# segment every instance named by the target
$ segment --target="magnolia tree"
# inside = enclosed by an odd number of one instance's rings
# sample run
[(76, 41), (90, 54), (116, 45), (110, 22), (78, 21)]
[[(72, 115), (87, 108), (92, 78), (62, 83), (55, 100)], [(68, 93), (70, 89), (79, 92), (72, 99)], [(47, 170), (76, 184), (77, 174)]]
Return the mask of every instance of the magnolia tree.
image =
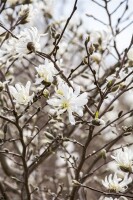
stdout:
[[(0, 161), (1, 165), (0, 170), (0, 200), (87, 200), (91, 199), (96, 200), (122, 200), (133, 199), (133, 181), (132, 177), (133, 171), (133, 139), (132, 134), (133, 130), (132, 121), (133, 109), (132, 105), (133, 91), (133, 81), (132, 77), (133, 71), (133, 38), (131, 38), (125, 49), (120, 49), (117, 40), (132, 24), (133, 9), (130, 13), (128, 0), (119, 0), (115, 2), (112, 0), (91, 0), (89, 5), (95, 4), (98, 10), (103, 10), (107, 20), (102, 20), (88, 13), (82, 13), (81, 17), (77, 15), (80, 6), (82, 2), (79, 0), (71, 1), (71, 5), (67, 12), (67, 17), (61, 17), (53, 15), (60, 10), (58, 5), (63, 3), (61, 9), (67, 5), (68, 1), (32, 0), (1, 0), (0, 5)], [(103, 29), (95, 30), (88, 29), (89, 24), (93, 23), (93, 19), (98, 24), (102, 25)], [(88, 20), (88, 24), (83, 22), (83, 14)]]

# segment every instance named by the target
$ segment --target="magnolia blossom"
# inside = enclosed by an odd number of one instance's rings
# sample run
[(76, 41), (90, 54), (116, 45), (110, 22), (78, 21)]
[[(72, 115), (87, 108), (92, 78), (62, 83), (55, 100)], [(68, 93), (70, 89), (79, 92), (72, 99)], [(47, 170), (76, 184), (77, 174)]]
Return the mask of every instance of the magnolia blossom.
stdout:
[(39, 84), (43, 81), (50, 83), (53, 82), (53, 78), (58, 72), (55, 68), (53, 63), (48, 61), (49, 60), (45, 59), (45, 63), (44, 65), (40, 65), (37, 67), (35, 67), (36, 70), (38, 74), (36, 81), (37, 84)]
[[(20, 54), (26, 54), (30, 52), (31, 50), (30, 51), (30, 47), (29, 43), (30, 44), (34, 46), (33, 48), (37, 51), (40, 51), (41, 49), (40, 42), (39, 44), (40, 40), (40, 33), (39, 35), (38, 31), (36, 27), (33, 27), (25, 29), (24, 30), (23, 32), (22, 30), (18, 36), (19, 39), (17, 43), (16, 44), (16, 52)], [(29, 44), (29, 48), (28, 46)]]
[(105, 50), (108, 44), (112, 38), (111, 31), (110, 29), (106, 29), (108, 30), (96, 31), (92, 31), (90, 34), (90, 42), (93, 44), (100, 44), (102, 49)]
[(108, 177), (106, 175), (104, 182), (102, 179), (102, 183), (107, 190), (115, 192), (125, 192), (125, 191), (128, 187), (127, 185), (131, 183), (132, 182), (132, 178), (130, 176), (129, 178), (127, 172), (122, 180), (122, 178), (118, 178), (116, 173), (115, 172), (114, 177), (111, 173)]
[(133, 61), (133, 47), (128, 51), (127, 56), (129, 60)]
[(14, 98), (16, 103), (24, 105), (27, 105), (31, 100), (32, 102), (34, 94), (30, 95), (32, 96), (29, 95), (31, 83), (32, 82), (28, 81), (25, 87), (20, 83), (15, 84), (15, 87), (11, 86), (9, 86), (10, 93), (11, 93)]
[(73, 113), (77, 113), (79, 116), (83, 116), (83, 112), (84, 104), (85, 106), (88, 100), (87, 97), (87, 93), (83, 92), (85, 93), (80, 94), (80, 88), (78, 85), (75, 90), (75, 92), (72, 87), (69, 87), (66, 83), (62, 82), (60, 82), (56, 91), (55, 97), (52, 98), (47, 101), (49, 105), (55, 107), (55, 111), (57, 112), (57, 115), (59, 115), (67, 111), (70, 123), (74, 125), (75, 124), (75, 120), (73, 114)]
[(117, 156), (110, 156), (114, 159), (115, 159), (118, 164), (118, 165), (120, 168), (121, 169), (124, 171), (132, 172), (133, 170), (133, 154), (131, 150), (126, 147), (124, 147), (122, 151), (122, 149), (119, 151), (118, 152), (116, 155)]
[(34, 51), (39, 51), (41, 50), (40, 39), (41, 34), (39, 34), (37, 29), (36, 27), (32, 27), (30, 28), (26, 28), (20, 32), (21, 33), (17, 35), (17, 38), (19, 39), (13, 38), (12, 37), (9, 41), (9, 44), (8, 44), (10, 48), (11, 53), (15, 55), (16, 53), (18, 57), (23, 57), (25, 55)]

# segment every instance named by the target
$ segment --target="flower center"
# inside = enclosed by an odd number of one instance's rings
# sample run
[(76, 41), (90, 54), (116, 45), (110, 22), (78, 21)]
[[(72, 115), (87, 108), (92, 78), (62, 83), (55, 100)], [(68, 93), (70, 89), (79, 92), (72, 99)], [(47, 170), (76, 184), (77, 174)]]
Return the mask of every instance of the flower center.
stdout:
[(119, 187), (114, 184), (110, 184), (109, 189), (109, 191), (114, 192), (116, 192), (118, 188)]
[(48, 74), (45, 70), (45, 72), (40, 71), (39, 73), (38, 71), (39, 76), (44, 79), (45, 82), (49, 82), (48, 79)]
[(62, 108), (68, 108), (70, 106), (69, 103), (70, 102), (65, 101), (63, 102), (62, 103)]
[(27, 100), (27, 96), (26, 95), (22, 95), (22, 98), (24, 101)]

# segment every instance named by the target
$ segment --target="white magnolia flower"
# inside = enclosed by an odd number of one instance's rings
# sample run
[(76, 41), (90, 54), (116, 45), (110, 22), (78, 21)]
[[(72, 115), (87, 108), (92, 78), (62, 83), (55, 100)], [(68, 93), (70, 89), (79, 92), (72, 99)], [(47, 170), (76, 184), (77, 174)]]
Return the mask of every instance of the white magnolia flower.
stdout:
[(118, 164), (118, 166), (119, 166), (121, 170), (128, 172), (132, 172), (133, 170), (133, 154), (131, 150), (126, 147), (124, 147), (122, 151), (122, 149), (117, 152), (116, 156), (110, 156), (114, 159), (115, 159)]
[(79, 116), (83, 116), (83, 112), (84, 104), (85, 106), (88, 100), (87, 97), (87, 93), (84, 93), (80, 94), (80, 88), (78, 85), (75, 90), (75, 92), (72, 87), (69, 87), (66, 83), (62, 82), (60, 82), (56, 91), (55, 97), (47, 101), (49, 105), (54, 106), (57, 113), (57, 115), (59, 115), (65, 112), (66, 110), (68, 113), (70, 123), (74, 125), (75, 124), (75, 120), (73, 114), (74, 112), (78, 114)]
[(40, 33), (39, 35), (38, 31), (36, 27), (33, 27), (29, 28), (23, 30), (25, 31), (21, 31), (19, 35), (17, 36), (19, 39), (16, 44), (16, 52), (20, 54), (28, 54), (30, 51), (31, 53), (30, 46), (28, 48), (29, 43), (30, 44), (34, 46), (33, 48), (36, 50), (34, 51), (40, 51), (41, 49), (40, 42), (39, 44), (40, 40)]
[(132, 61), (133, 61), (133, 47), (131, 48), (130, 49), (127, 54), (128, 59)]
[(128, 184), (129, 184), (132, 182), (132, 178), (130, 176), (129, 178), (127, 172), (122, 180), (122, 178), (118, 178), (116, 173), (115, 172), (114, 177), (111, 173), (108, 177), (106, 175), (104, 182), (102, 179), (102, 183), (107, 190), (115, 192), (126, 192), (124, 191), (128, 188)]
[(109, 28), (106, 30), (96, 31), (92, 31), (90, 34), (90, 43), (95, 44), (100, 44), (103, 50), (106, 49), (106, 48), (108, 44), (111, 40), (112, 38), (111, 31)]
[(20, 32), (21, 33), (17, 35), (17, 38), (19, 39), (13, 38), (12, 37), (9, 41), (9, 42), (8, 46), (10, 47), (10, 52), (15, 55), (16, 53), (18, 57), (22, 57), (27, 54), (35, 51), (40, 51), (41, 49), (40, 40), (40, 36), (42, 36), (42, 35), (38, 33), (38, 31), (36, 27), (32, 27), (30, 28), (26, 28)]
[(36, 81), (36, 84), (39, 84), (43, 81), (50, 83), (53, 82), (53, 78), (58, 72), (55, 68), (53, 63), (48, 61), (49, 60), (45, 59), (45, 63), (44, 65), (40, 65), (37, 67), (35, 67), (36, 70), (38, 74)]
[(28, 81), (25, 87), (20, 83), (15, 84), (15, 87), (11, 86), (9, 86), (10, 93), (11, 93), (14, 98), (16, 103), (26, 105), (31, 101), (33, 100), (33, 98), (34, 94), (33, 93), (30, 97), (29, 92), (31, 84), (31, 83), (32, 82)]

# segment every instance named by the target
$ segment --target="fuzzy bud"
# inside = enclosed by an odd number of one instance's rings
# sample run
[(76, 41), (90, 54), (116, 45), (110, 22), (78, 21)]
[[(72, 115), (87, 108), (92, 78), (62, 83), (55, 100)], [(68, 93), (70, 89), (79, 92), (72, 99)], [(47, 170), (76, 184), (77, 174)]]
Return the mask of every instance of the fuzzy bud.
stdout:
[(43, 92), (44, 97), (47, 99), (49, 98), (50, 94), (48, 90), (46, 88)]
[(72, 180), (72, 184), (75, 186), (80, 186), (81, 184), (76, 180)]
[(106, 150), (104, 149), (103, 148), (100, 152), (101, 157), (104, 159), (106, 159)]
[(28, 42), (27, 47), (27, 49), (31, 52), (35, 52), (35, 50), (34, 43), (32, 42)]
[(126, 88), (126, 84), (122, 83), (120, 85), (120, 90), (122, 90)]
[(116, 80), (116, 78), (111, 79), (113, 80), (108, 81), (107, 86), (107, 88), (111, 88), (114, 84)]
[(119, 85), (115, 85), (111, 90), (111, 92), (115, 92), (119, 89)]
[(55, 138), (51, 133), (47, 132), (45, 132), (45, 135), (48, 139), (53, 140)]
[(86, 56), (83, 60), (84, 65), (85, 64), (88, 64), (88, 58)]
[(92, 121), (92, 125), (96, 126), (100, 126), (105, 124), (105, 122), (101, 119), (95, 118), (97, 119), (93, 119)]
[(93, 54), (93, 53), (95, 50), (95, 48), (93, 44), (91, 44), (89, 48), (89, 53), (92, 54)]

